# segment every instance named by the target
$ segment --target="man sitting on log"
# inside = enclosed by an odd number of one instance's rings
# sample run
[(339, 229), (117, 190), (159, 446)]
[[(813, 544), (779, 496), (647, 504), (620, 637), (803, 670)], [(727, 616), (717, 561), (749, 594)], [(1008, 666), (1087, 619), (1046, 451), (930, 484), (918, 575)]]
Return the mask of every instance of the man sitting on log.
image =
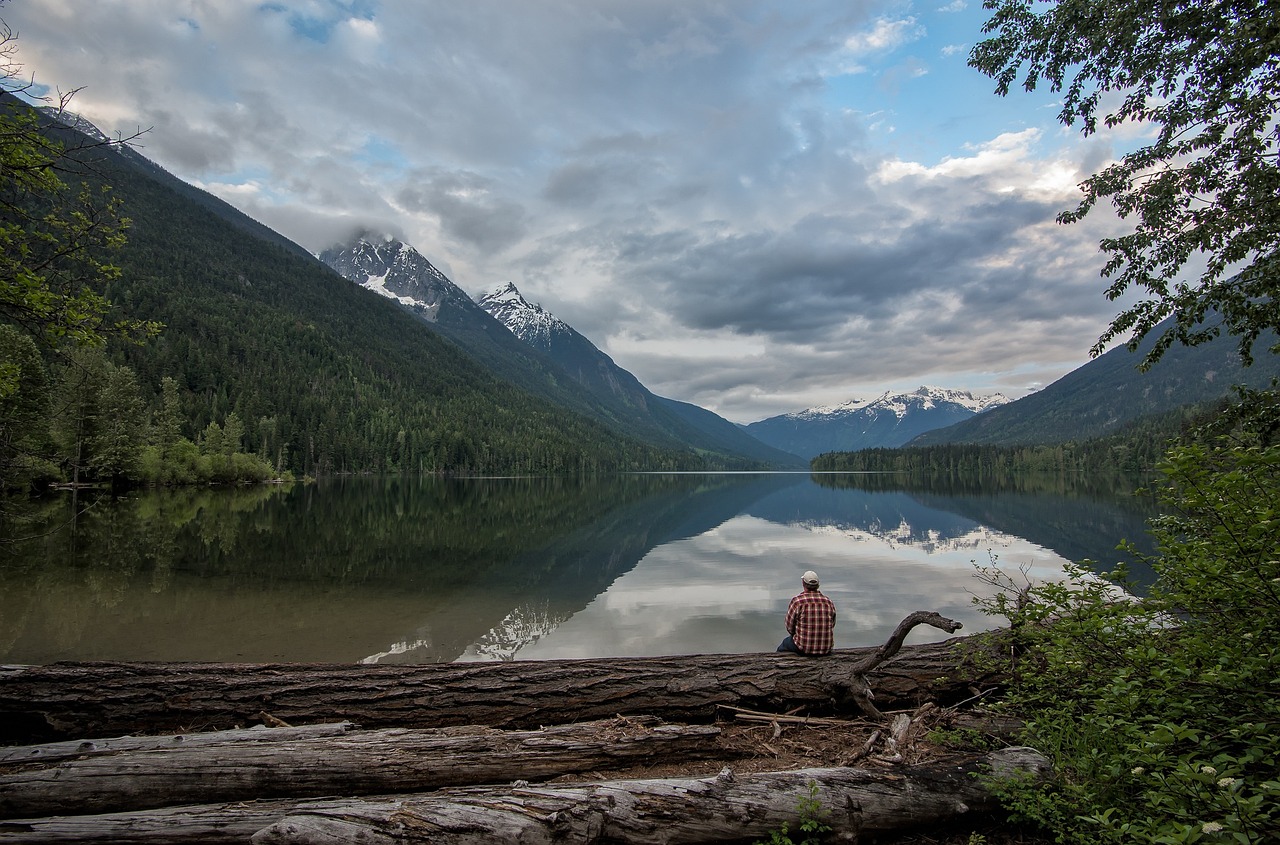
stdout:
[(829, 654), (835, 648), (833, 631), (836, 618), (836, 609), (832, 600), (820, 592), (818, 575), (810, 569), (802, 574), (803, 591), (791, 599), (785, 619), (785, 625), (788, 635), (777, 648), (777, 652), (790, 652), (811, 656), (819, 656)]

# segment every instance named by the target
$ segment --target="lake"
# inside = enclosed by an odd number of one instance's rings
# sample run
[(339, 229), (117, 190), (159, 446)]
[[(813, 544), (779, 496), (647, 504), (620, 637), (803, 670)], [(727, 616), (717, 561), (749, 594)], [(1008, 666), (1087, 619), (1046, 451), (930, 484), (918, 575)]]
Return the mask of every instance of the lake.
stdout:
[[(141, 492), (119, 499), (69, 496), (35, 503), (0, 546), (0, 662), (13, 664), (87, 660), (409, 663), (772, 651), (785, 634), (781, 619), (805, 569), (814, 569), (839, 610), (836, 647), (877, 645), (913, 610), (934, 610), (978, 631), (999, 624), (973, 606), (972, 597), (991, 593), (974, 568), (992, 561), (1033, 578), (1056, 578), (1067, 560), (1092, 559), (1111, 569), (1122, 538), (1142, 544), (1153, 505), (1121, 484), (1038, 478), (978, 483), (914, 482), (879, 474), (712, 473), (629, 475), (591, 479), (386, 477), (335, 478), (304, 485)], [(925, 642), (950, 636), (931, 628), (917, 628), (907, 642)]]

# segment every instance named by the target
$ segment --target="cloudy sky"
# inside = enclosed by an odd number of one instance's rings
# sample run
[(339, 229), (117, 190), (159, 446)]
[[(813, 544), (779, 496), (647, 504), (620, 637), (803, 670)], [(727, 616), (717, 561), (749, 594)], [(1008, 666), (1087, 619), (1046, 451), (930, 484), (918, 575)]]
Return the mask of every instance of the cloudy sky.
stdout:
[(986, 16), (977, 0), (150, 0), (10, 0), (0, 14), (15, 32), (24, 73), (53, 93), (79, 88), (72, 107), (107, 132), (146, 131), (141, 152), (316, 252), (363, 229), (392, 234), (413, 245), (473, 296), (507, 281), (582, 332), (657, 393), (701, 405), (740, 422), (926, 384), (1020, 397), (1087, 361), (1087, 350), (1121, 306), (1104, 299), (1097, 242), (1118, 224), (1101, 212), (1083, 224), (1060, 227), (1053, 216), (1076, 202), (1078, 182), (1114, 157), (1124, 137), (1083, 137), (1057, 124), (1050, 94), (994, 96), (992, 82), (965, 65)]

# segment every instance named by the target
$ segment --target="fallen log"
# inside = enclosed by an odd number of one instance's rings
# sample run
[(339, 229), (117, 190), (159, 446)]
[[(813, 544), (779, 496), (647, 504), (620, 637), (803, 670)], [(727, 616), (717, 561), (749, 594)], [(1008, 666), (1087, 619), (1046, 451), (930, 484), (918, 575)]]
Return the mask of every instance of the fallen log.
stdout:
[(123, 813), (11, 820), (0, 823), (0, 844), (43, 845), (74, 842), (86, 845), (157, 845), (162, 842), (219, 845), (252, 841), (259, 845), (315, 842), (420, 843), (592, 842), (683, 843), (741, 841), (764, 836), (786, 824), (795, 830), (801, 800), (816, 799), (821, 819), (841, 838), (851, 839), (863, 832), (899, 830), (966, 819), (996, 809), (995, 800), (975, 773), (1044, 775), (1046, 761), (1029, 748), (1009, 750), (939, 765), (894, 770), (814, 769), (736, 776), (726, 771), (716, 778), (615, 781), (539, 786), (516, 783), (505, 787), (450, 789), (428, 795), (398, 794), (379, 798), (257, 801), (179, 807)]
[(13, 764), (38, 764), (47, 765), (64, 760), (80, 759), (92, 755), (167, 749), (179, 746), (189, 747), (232, 742), (250, 743), (257, 742), (271, 742), (343, 735), (357, 729), (351, 722), (268, 729), (263, 726), (237, 730), (163, 736), (125, 736), (105, 739), (73, 740), (27, 746), (0, 747), (0, 772)]
[(37, 748), (0, 767), (0, 818), (112, 812), (180, 805), (281, 797), (351, 796), (425, 791), (452, 786), (550, 778), (564, 774), (663, 762), (724, 759), (729, 753), (715, 741), (721, 730), (711, 725), (666, 725), (654, 718), (620, 719), (558, 726), (535, 731), (502, 731), (479, 727), (460, 729), (387, 729), (298, 738), (296, 729), (272, 729), (157, 738), (156, 748), (95, 750), (76, 758), (53, 760)]
[(802, 802), (815, 802), (815, 816), (837, 836), (853, 840), (863, 833), (934, 825), (997, 809), (997, 802), (976, 774), (986, 772), (1043, 774), (1045, 759), (1031, 749), (1007, 749), (966, 764), (904, 769), (891, 774), (846, 768), (814, 769), (735, 776), (727, 769), (715, 778), (612, 781), (587, 784), (458, 789), (406, 801), (345, 804), (295, 813), (253, 835), (253, 845), (313, 845), (356, 841), (370, 845), (467, 845), (478, 842), (507, 843), (690, 843), (741, 842), (797, 823)]
[[(256, 832), (291, 814), (342, 805), (351, 800), (278, 799), (175, 807), (121, 813), (60, 816), (0, 821), (0, 845), (50, 845), (68, 843), (85, 845), (245, 845)], [(406, 799), (411, 796), (388, 796), (384, 800)]]
[(439, 727), (464, 724), (519, 728), (648, 713), (672, 722), (712, 722), (719, 704), (781, 713), (801, 706), (816, 714), (842, 712), (855, 703), (862, 709), (863, 687), (869, 687), (879, 708), (911, 708), (931, 699), (944, 707), (1000, 682), (1000, 673), (967, 659), (986, 647), (976, 638), (955, 638), (946, 642), (903, 646), (899, 654), (870, 670), (858, 669), (880, 649), (846, 649), (818, 658), (773, 653), (391, 666), (376, 665), (74, 663), (0, 668), (0, 744), (27, 744), (61, 739), (107, 737), (129, 733), (164, 733), (235, 728), (255, 723), (262, 711), (293, 725), (348, 720), (366, 727)]

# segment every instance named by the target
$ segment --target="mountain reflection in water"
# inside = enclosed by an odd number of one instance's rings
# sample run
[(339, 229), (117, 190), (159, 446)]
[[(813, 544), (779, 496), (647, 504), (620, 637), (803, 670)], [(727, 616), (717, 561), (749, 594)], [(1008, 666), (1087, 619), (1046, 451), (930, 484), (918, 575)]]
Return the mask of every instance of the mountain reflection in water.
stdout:
[[(1034, 577), (1057, 577), (1065, 558), (1115, 563), (1120, 539), (1142, 542), (1150, 505), (1124, 493), (1077, 489), (1061, 481), (1032, 486), (908, 484), (892, 476), (780, 474), (642, 474), (590, 479), (443, 479), (431, 477), (351, 478), (285, 488), (151, 492), (95, 502), (73, 520), (71, 501), (43, 502), (14, 527), (0, 559), (0, 662), (43, 663), (61, 660), (184, 660), (414, 663), (772, 650), (783, 635), (782, 615), (804, 569), (816, 569), (840, 611), (837, 646), (878, 645), (901, 618), (915, 609), (934, 610), (963, 622), (969, 631), (996, 624), (973, 607), (972, 596), (985, 590), (972, 568), (995, 557), (1008, 569), (1024, 568)], [(944, 638), (944, 632), (918, 628), (911, 642)]]

